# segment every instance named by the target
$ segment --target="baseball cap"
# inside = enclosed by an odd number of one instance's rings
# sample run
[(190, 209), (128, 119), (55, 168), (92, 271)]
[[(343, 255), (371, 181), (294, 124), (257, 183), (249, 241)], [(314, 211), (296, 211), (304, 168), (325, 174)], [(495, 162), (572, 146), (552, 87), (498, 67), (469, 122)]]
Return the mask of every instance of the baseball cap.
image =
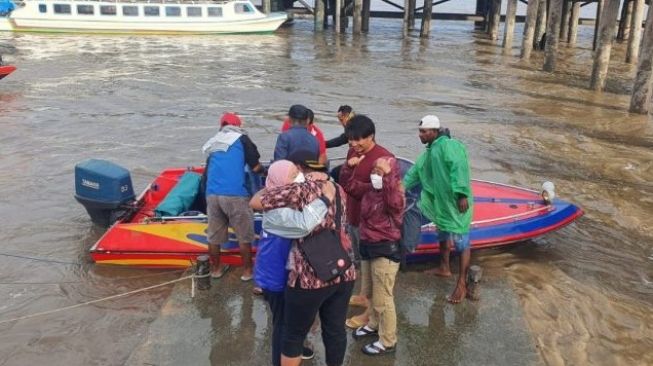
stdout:
[(286, 159), (298, 165), (303, 166), (309, 168), (313, 170), (322, 171), (326, 171), (326, 166), (318, 162), (319, 152), (309, 150), (305, 149), (292, 151)]
[(239, 116), (234, 113), (227, 112), (222, 115), (220, 119), (220, 123), (221, 127), (226, 125), (230, 125), (234, 126), (239, 127), (242, 125), (242, 121)]
[(418, 129), (437, 129), (441, 128), (441, 126), (440, 121), (438, 117), (434, 115), (428, 115), (423, 117), (420, 121)]
[(309, 112), (308, 108), (302, 105), (298, 104), (291, 106), (288, 113), (288, 116), (293, 119), (302, 120), (307, 119), (309, 116)]

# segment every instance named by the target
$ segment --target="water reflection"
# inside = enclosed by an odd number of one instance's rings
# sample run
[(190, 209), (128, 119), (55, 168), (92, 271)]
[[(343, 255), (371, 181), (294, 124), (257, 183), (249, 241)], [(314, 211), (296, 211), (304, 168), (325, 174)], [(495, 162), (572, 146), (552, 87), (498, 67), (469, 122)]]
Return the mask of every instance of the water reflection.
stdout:
[[(401, 278), (399, 311), (401, 343), (396, 357), (407, 364), (426, 364), (452, 354), (451, 363), (484, 364), (483, 347), (498, 347), (510, 364), (517, 349), (530, 356), (528, 328), (545, 362), (555, 364), (652, 364), (651, 301), (653, 271), (651, 241), (653, 125), (649, 118), (626, 114), (632, 68), (616, 61), (611, 69), (609, 93), (597, 94), (586, 90), (592, 27), (581, 27), (578, 49), (564, 49), (558, 74), (542, 74), (539, 52), (528, 63), (503, 55), (500, 47), (472, 30), (471, 23), (437, 22), (430, 40), (401, 36), (401, 21), (374, 19), (369, 36), (313, 34), (311, 22), (300, 22), (271, 36), (118, 37), (65, 35), (13, 35), (4, 39), (19, 70), (0, 84), (0, 169), (0, 205), (3, 251), (81, 264), (59, 265), (0, 257), (7, 282), (61, 282), (55, 285), (0, 285), (1, 319), (50, 309), (148, 286), (180, 274), (155, 271), (98, 267), (89, 263), (86, 251), (103, 231), (92, 228), (82, 208), (73, 199), (73, 168), (76, 162), (92, 157), (110, 159), (130, 169), (135, 187), (142, 188), (163, 168), (201, 163), (200, 145), (217, 130), (217, 116), (226, 109), (240, 112), (264, 159), (269, 158), (282, 119), (290, 104), (303, 103), (314, 109), (326, 137), (342, 132), (334, 111), (343, 103), (371, 116), (377, 124), (377, 142), (410, 159), (422, 151), (415, 128), (420, 116), (435, 112), (469, 148), (474, 177), (535, 188), (548, 179), (556, 182), (560, 196), (580, 204), (588, 213), (578, 223), (545, 238), (508, 250), (476, 255), (474, 260), (496, 273), (497, 284), (505, 277), (520, 295), (520, 304), (499, 302), (510, 294), (509, 286), (492, 288), (479, 304), (451, 307), (442, 298), (452, 287), (446, 282), (428, 283), (416, 272)], [(209, 348), (198, 350), (197, 360), (227, 360), (243, 364), (252, 359), (236, 359), (253, 353), (265, 364), (269, 329), (263, 301), (256, 299), (237, 281), (193, 306), (161, 307), (171, 290), (162, 289), (67, 313), (0, 326), (0, 364), (24, 364), (55, 360), (62, 364), (123, 364), (157, 316), (189, 309), (202, 313), (196, 332)], [(496, 337), (491, 307), (514, 306), (514, 315)], [(437, 347), (423, 347), (447, 329), (451, 342)], [(352, 343), (347, 361), (358, 365), (367, 362)], [(615, 56), (622, 57), (624, 45), (615, 45)], [(528, 325), (518, 322), (522, 310)], [(333, 156), (345, 154), (341, 148)]]

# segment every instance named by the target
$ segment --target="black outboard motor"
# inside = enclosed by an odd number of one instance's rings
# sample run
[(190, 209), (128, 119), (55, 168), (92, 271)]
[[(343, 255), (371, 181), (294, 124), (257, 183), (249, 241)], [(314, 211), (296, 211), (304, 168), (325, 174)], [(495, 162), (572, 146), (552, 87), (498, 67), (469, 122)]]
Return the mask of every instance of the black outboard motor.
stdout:
[(128, 210), (135, 197), (129, 171), (121, 166), (105, 160), (95, 159), (91, 159), (78, 163), (75, 167), (75, 197), (86, 209), (93, 223), (105, 227), (109, 227), (123, 214)]

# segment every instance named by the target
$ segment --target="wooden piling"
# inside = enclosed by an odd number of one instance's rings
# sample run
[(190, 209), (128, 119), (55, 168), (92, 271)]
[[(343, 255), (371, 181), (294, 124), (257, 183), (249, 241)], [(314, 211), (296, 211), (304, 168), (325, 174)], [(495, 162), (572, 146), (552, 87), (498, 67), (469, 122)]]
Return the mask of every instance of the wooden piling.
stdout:
[(483, 21), (475, 21), (474, 24), (475, 29), (485, 29), (487, 20), (486, 17), (487, 8), (488, 4), (488, 0), (476, 0), (476, 8), (475, 15), (483, 17)]
[(428, 38), (430, 33), (431, 22), (432, 14), (432, 4), (433, 4), (431, 0), (425, 0), (424, 4), (422, 21), (420, 33), (420, 37), (424, 38)]
[(581, 2), (577, 1), (572, 4), (569, 26), (568, 42), (570, 46), (575, 46), (577, 39), (578, 27), (580, 15), (580, 8)]
[(353, 12), (353, 28), (352, 30), (353, 34), (360, 34), (362, 29), (362, 20), (361, 16), (362, 10), (362, 1), (364, 0), (353, 0), (354, 5)]
[(520, 57), (524, 60), (529, 60), (533, 47), (533, 40), (535, 33), (535, 27), (537, 20), (537, 15), (540, 2), (545, 0), (529, 0), (527, 6), (526, 17), (523, 34), (521, 54)]
[(535, 28), (535, 36), (533, 42), (533, 47), (538, 50), (540, 49), (539, 45), (543, 36), (546, 32), (547, 14), (547, 0), (540, 0), (538, 6), (538, 13)]
[(513, 39), (514, 35), (515, 21), (517, 6), (517, 0), (508, 0), (505, 19), (505, 25), (503, 43), (502, 45), (504, 54), (510, 54), (512, 49)]
[(547, 24), (545, 51), (545, 60), (543, 68), (544, 71), (551, 72), (555, 71), (557, 58), (559, 39), (562, 11), (562, 0), (551, 0), (550, 5)]
[(630, 35), (628, 39), (626, 58), (626, 63), (635, 64), (637, 63), (640, 49), (640, 45), (642, 33), (642, 24), (645, 1), (643, 0), (633, 0), (633, 12), (630, 29)]
[(320, 32), (324, 30), (324, 22), (325, 8), (325, 4), (323, 0), (315, 0), (314, 17), (314, 28), (315, 32)]
[(563, 42), (567, 42), (569, 29), (570, 13), (570, 9), (572, 4), (571, 0), (563, 0), (562, 9), (562, 14), (560, 32), (560, 40)]
[(410, 11), (409, 10), (410, 7), (409, 2), (412, 0), (404, 0), (404, 11), (403, 18), (402, 35), (404, 38), (408, 36), (409, 30), (409, 15)]
[(262, 3), (262, 9), (263, 13), (268, 14), (271, 12), (271, 0), (263, 0)]
[(619, 12), (619, 6), (620, 0), (605, 0), (603, 9), (600, 20), (597, 49), (595, 53), (590, 84), (592, 90), (600, 91), (604, 88), (607, 75), (612, 45), (615, 34), (614, 32)]
[(337, 34), (341, 33), (341, 14), (342, 0), (335, 0), (334, 15), (334, 29)]
[(369, 32), (370, 13), (371, 11), (371, 0), (363, 0), (362, 9), (362, 31), (366, 33)]
[(633, 89), (633, 93), (631, 98), (629, 111), (632, 113), (647, 114), (651, 104), (651, 89), (653, 57), (653, 6), (649, 6), (641, 48), (641, 53), (638, 65), (637, 73), (634, 82)]
[(498, 33), (500, 24), (501, 10), (501, 0), (492, 0), (493, 4), (490, 17), (491, 17), (490, 24), (489, 34), (491, 40), (498, 40)]
[(635, 1), (633, 0), (623, 0), (628, 3), (625, 20), (624, 22), (623, 33), (623, 40), (625, 40), (629, 38), (631, 29), (632, 20), (634, 5)]
[(628, 0), (624, 0), (621, 8), (621, 12), (619, 18), (619, 22), (617, 34), (616, 39), (618, 42), (622, 42), (628, 38), (632, 19), (632, 13), (634, 1)]
[(603, 10), (605, 0), (598, 0), (597, 2), (597, 6), (595, 22), (595, 26), (593, 38), (593, 44), (592, 49), (596, 51), (597, 42), (599, 31), (599, 26), (602, 13), (602, 8)]
[(409, 12), (408, 18), (409, 24), (408, 23), (409, 30), (413, 30), (415, 29), (415, 25), (416, 19), (415, 20), (416, 8), (416, 4), (417, 0), (411, 0), (408, 2), (409, 8), (408, 6)]

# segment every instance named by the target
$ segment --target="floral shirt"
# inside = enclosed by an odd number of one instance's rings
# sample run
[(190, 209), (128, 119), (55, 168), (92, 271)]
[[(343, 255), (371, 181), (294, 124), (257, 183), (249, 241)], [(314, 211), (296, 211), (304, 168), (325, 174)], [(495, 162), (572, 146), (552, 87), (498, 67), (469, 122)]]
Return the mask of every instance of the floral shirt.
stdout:
[[(314, 180), (308, 175), (306, 182), (300, 184), (296, 183), (266, 190), (261, 199), (264, 211), (282, 207), (287, 207), (299, 210), (322, 195), (322, 187), (323, 180)], [(290, 258), (290, 272), (288, 278), (288, 287), (299, 287), (303, 289), (317, 289), (334, 285), (343, 281), (352, 281), (356, 279), (356, 272), (353, 264), (343, 275), (327, 282), (320, 280), (308, 262), (303, 256), (299, 249), (304, 239), (297, 239), (297, 244), (291, 249)], [(340, 193), (342, 210), (341, 216), (340, 233), (341, 242), (344, 249), (351, 254), (352, 250), (351, 240), (345, 230), (346, 210), (346, 195), (342, 187), (336, 185)], [(335, 200), (330, 205), (324, 220), (314, 229), (313, 233), (326, 229), (335, 229)]]

